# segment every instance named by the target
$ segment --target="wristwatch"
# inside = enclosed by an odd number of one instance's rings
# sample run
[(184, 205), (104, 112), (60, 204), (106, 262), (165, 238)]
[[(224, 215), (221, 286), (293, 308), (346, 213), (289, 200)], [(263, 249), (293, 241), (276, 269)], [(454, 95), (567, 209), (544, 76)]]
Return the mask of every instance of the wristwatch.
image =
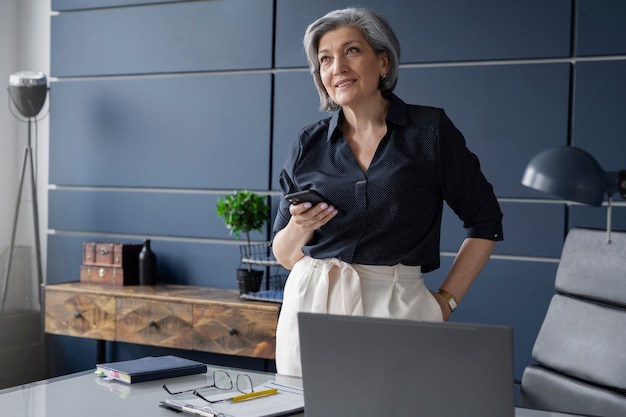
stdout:
[(448, 304), (450, 306), (451, 312), (453, 312), (457, 309), (458, 305), (458, 304), (454, 296), (448, 292), (442, 289), (441, 288), (438, 292), (438, 293), (443, 296), (444, 299)]

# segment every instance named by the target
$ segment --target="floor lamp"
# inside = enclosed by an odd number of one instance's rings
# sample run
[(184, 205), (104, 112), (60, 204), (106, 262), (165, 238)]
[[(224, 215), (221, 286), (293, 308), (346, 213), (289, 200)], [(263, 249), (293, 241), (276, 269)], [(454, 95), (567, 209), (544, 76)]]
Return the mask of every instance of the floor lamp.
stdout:
[(39, 287), (39, 304), (43, 307), (41, 294), (43, 282), (39, 228), (38, 205), (35, 175), (31, 142), (32, 125), (44, 105), (48, 89), (46, 76), (43, 72), (27, 71), (20, 71), (10, 75), (8, 91), (12, 102), (22, 116), (27, 119), (28, 129), (27, 145), (25, 149), (18, 191), (8, 259), (2, 291), (2, 296), (0, 310), (0, 317), (3, 316), (11, 270), (19, 213), (21, 197), (27, 166), (30, 165), (31, 193), (33, 209), (35, 241), (36, 263)]

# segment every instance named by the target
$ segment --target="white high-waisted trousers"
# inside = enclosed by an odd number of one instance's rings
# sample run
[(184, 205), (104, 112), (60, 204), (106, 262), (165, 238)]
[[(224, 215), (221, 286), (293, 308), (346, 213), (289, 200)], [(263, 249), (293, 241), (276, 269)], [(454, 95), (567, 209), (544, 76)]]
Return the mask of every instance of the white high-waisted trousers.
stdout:
[(336, 259), (314, 259), (306, 256), (296, 263), (287, 280), (284, 291), (284, 297), (278, 324), (276, 338), (276, 361), (277, 373), (286, 375), (301, 376), (300, 348), (297, 315), (301, 311), (307, 312), (394, 318), (438, 322), (443, 321), (440, 305), (424, 284), (420, 267), (400, 265), (390, 266), (381, 266), (349, 264)]

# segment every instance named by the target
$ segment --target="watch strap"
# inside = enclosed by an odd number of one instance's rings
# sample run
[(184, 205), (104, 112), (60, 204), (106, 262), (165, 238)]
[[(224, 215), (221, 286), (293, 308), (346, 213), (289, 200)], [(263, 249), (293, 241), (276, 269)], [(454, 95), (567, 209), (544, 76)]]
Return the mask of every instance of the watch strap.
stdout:
[(446, 291), (442, 289), (441, 288), (438, 292), (444, 299), (448, 304), (451, 310), (451, 312), (453, 312), (457, 309), (458, 305), (458, 303), (453, 295)]

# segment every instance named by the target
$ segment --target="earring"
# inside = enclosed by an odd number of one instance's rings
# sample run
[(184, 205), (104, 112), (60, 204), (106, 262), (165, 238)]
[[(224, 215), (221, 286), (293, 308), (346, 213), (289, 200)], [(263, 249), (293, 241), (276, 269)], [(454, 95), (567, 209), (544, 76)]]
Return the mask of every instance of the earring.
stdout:
[(383, 74), (380, 76), (380, 80), (383, 81), (385, 80), (387, 76), (386, 74)]

